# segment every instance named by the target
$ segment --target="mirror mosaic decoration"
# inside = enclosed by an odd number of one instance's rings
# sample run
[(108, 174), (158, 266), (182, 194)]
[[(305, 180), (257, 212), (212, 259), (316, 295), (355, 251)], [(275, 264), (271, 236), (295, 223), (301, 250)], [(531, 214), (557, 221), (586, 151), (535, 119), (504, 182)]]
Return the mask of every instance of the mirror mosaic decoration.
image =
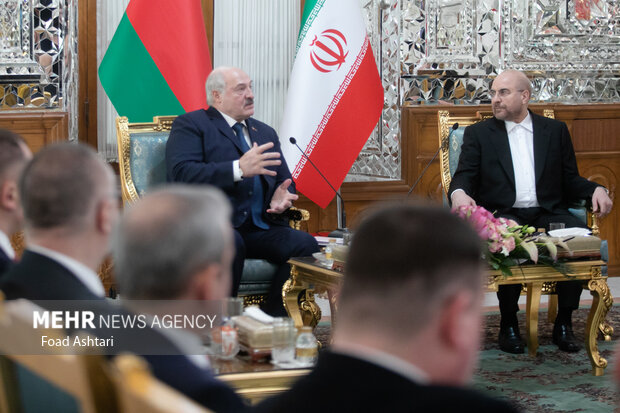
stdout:
[(620, 102), (620, 0), (360, 0), (365, 13), (375, 55), (381, 68), (385, 94), (385, 104), (382, 119), (347, 177), (347, 181), (397, 180), (401, 178), (400, 123), (400, 108), (404, 105), (469, 104), (473, 105), (490, 103), (489, 90), (491, 79), (506, 67), (527, 71), (534, 86), (533, 101), (573, 104)]
[(0, 0), (0, 110), (6, 111), (28, 109), (69, 111), (70, 116), (69, 120), (70, 136), (75, 138), (77, 133), (70, 133), (77, 129), (77, 77), (78, 73), (77, 56), (77, 0)]

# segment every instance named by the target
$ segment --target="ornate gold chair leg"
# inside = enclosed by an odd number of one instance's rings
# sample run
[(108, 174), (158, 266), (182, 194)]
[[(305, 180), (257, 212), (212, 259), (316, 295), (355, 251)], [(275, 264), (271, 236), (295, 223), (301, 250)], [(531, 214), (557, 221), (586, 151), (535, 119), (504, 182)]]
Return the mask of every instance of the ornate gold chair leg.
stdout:
[[(602, 376), (607, 365), (607, 360), (600, 356), (597, 343), (597, 335), (602, 324), (605, 324), (605, 318), (607, 313), (613, 304), (613, 300), (607, 284), (604, 279), (593, 279), (588, 282), (588, 287), (593, 297), (593, 301), (591, 309), (589, 313), (586, 328), (586, 337), (585, 344), (587, 353), (592, 365), (592, 373), (596, 376)], [(614, 331), (609, 327), (612, 333)]]
[(538, 316), (540, 300), (542, 288), (542, 282), (527, 283), (527, 293), (526, 316), (527, 345), (528, 349), (528, 354), (535, 357), (538, 349)]

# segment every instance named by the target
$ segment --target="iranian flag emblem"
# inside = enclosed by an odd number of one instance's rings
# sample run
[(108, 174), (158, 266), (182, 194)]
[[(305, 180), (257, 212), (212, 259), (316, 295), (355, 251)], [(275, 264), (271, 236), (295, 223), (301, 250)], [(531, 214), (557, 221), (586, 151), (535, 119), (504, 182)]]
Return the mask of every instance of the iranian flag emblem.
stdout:
[(305, 4), (293, 70), (280, 134), (283, 153), (295, 181), (297, 189), (324, 209), (334, 197), (334, 193), (320, 175), (306, 160), (297, 148), (288, 141), (293, 136), (308, 156), (334, 187), (340, 186), (378, 121), (383, 105), (383, 90), (358, 0), (307, 0)]

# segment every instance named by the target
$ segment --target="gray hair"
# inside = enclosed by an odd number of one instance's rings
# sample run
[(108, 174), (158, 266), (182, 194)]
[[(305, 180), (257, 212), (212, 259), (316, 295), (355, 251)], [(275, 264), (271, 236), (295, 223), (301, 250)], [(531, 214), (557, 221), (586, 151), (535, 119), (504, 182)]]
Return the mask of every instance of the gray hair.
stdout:
[(31, 228), (46, 229), (62, 227), (73, 230), (81, 230), (86, 223), (89, 215), (97, 203), (105, 196), (104, 191), (112, 187), (111, 182), (104, 182), (112, 172), (106, 171), (107, 165), (100, 159), (95, 151), (85, 144), (73, 143), (60, 143), (47, 146), (37, 153), (23, 171), (20, 181), (20, 194), (24, 211), (26, 226)]
[(231, 209), (229, 202), (220, 190), (205, 185), (193, 186), (174, 184), (150, 193), (127, 210), (116, 228), (112, 249), (114, 258), (116, 276), (122, 295), (130, 299), (174, 299), (184, 292), (197, 272), (214, 263), (221, 263), (227, 246), (232, 248), (232, 232), (230, 223)]
[(207, 99), (207, 104), (212, 107), (213, 103), (213, 91), (217, 91), (224, 94), (226, 83), (224, 76), (224, 72), (232, 68), (224, 66), (220, 66), (212, 70), (207, 78), (205, 86)]

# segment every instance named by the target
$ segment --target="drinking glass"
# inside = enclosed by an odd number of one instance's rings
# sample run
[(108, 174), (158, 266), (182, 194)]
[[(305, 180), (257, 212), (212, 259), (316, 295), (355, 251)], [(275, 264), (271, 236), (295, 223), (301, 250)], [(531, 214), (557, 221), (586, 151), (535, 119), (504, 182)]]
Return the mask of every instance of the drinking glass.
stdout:
[(272, 347), (272, 359), (276, 364), (293, 362), (295, 355), (295, 349), (296, 329), (295, 329), (292, 318), (282, 317), (274, 318), (273, 326)]

